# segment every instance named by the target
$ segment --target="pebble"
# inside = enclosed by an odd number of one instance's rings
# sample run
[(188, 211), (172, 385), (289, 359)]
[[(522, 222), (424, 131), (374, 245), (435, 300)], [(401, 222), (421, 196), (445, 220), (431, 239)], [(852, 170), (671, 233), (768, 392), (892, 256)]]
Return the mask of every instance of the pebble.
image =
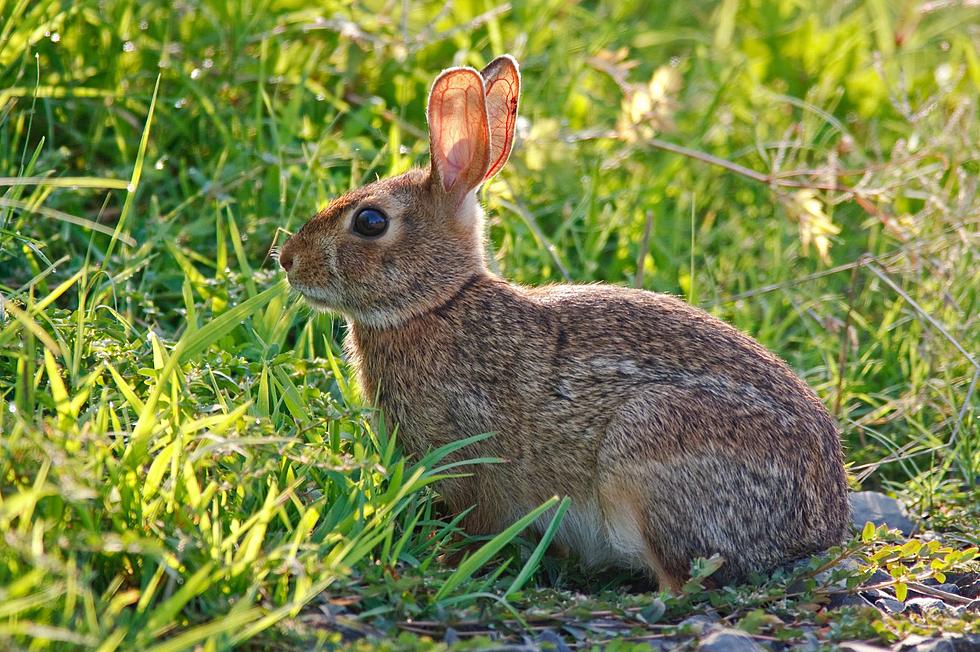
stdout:
[(569, 646), (554, 632), (550, 630), (545, 630), (540, 635), (538, 639), (539, 646), (542, 651), (561, 652), (571, 652)]
[(910, 519), (904, 505), (899, 501), (879, 492), (865, 491), (851, 493), (849, 498), (854, 526), (860, 531), (868, 520), (876, 525), (884, 524), (891, 529), (898, 529), (906, 536), (910, 536), (916, 529), (915, 523)]
[(874, 605), (866, 598), (859, 594), (840, 593), (836, 593), (831, 595), (828, 605), (828, 609), (837, 609), (845, 607), (873, 607)]
[(912, 598), (905, 601), (906, 608), (912, 613), (921, 614), (930, 610), (936, 610), (945, 611), (950, 610), (950, 606), (940, 599), (934, 598)]
[(855, 641), (848, 642), (842, 642), (837, 649), (846, 652), (889, 652), (888, 648), (884, 648)]
[(756, 643), (751, 636), (744, 632), (738, 630), (723, 628), (715, 628), (705, 637), (701, 640), (698, 649), (703, 652), (760, 652), (764, 649)]
[(698, 614), (685, 619), (679, 623), (678, 627), (689, 627), (698, 634), (702, 633), (713, 625), (717, 620), (717, 618), (712, 618), (711, 616)]
[(940, 584), (934, 586), (935, 589), (956, 595), (959, 595), (960, 588), (956, 584), (948, 583)]
[(895, 599), (887, 598), (882, 598), (875, 601), (875, 606), (885, 612), (893, 615), (902, 613), (906, 607), (905, 603)]
[(947, 634), (940, 638), (930, 638), (920, 635), (910, 635), (898, 643), (892, 648), (894, 652), (980, 652), (980, 634), (969, 634), (963, 635)]

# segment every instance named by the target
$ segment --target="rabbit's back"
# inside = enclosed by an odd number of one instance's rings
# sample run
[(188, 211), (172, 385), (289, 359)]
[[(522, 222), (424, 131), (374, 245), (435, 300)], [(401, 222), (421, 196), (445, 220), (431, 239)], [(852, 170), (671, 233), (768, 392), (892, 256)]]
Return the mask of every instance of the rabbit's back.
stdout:
[(572, 496), (576, 504), (560, 539), (589, 561), (603, 565), (618, 554), (623, 565), (650, 565), (648, 543), (674, 531), (661, 545), (677, 552), (659, 552), (672, 576), (682, 576), (691, 558), (721, 552), (730, 558), (732, 578), (840, 541), (847, 524), (846, 487), (836, 426), (813, 392), (779, 359), (739, 331), (673, 297), (602, 285), (568, 285), (523, 289), (490, 276), (479, 276), (443, 304), (396, 329), (378, 331), (354, 326), (350, 349), (364, 385), (392, 421), (399, 424), (406, 449), (415, 453), (470, 435), (493, 431), (494, 436), (457, 454), (458, 458), (495, 455), (506, 463), (473, 467), (474, 477), (451, 481), (442, 491), (457, 510), (477, 504), (467, 529), (492, 532), (554, 494)]

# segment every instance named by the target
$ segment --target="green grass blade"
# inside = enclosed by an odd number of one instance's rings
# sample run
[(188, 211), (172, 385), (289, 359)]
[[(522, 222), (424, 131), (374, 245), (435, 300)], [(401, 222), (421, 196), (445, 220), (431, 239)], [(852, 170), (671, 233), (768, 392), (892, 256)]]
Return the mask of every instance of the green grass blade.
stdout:
[(437, 602), (450, 594), (461, 584), (472, 577), (474, 573), (482, 567), (495, 555), (526, 528), (537, 520), (542, 514), (555, 506), (559, 501), (558, 496), (554, 496), (536, 508), (488, 541), (470, 556), (466, 558), (440, 588), (433, 599)]
[(533, 574), (562, 523), (565, 514), (571, 504), (571, 499), (566, 495), (561, 501), (548, 527), (525, 564), (504, 595), (505, 598), (520, 590)]

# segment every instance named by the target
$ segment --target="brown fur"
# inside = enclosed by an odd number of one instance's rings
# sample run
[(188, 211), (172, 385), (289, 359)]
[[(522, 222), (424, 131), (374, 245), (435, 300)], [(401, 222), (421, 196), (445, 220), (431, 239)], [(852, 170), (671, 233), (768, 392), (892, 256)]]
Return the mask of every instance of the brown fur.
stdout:
[[(726, 560), (719, 579), (733, 581), (841, 542), (849, 523), (843, 458), (836, 424), (812, 391), (780, 359), (732, 327), (673, 297), (604, 285), (515, 286), (491, 274), (485, 265), (482, 218), (474, 193), (446, 192), (431, 171), (416, 170), (363, 187), (335, 201), (288, 241), (281, 255), (292, 284), (316, 306), (345, 314), (351, 325), (346, 347), (365, 391), (400, 429), (402, 443), (410, 455), (474, 434), (493, 432), (494, 436), (455, 454), (455, 460), (494, 455), (506, 463), (471, 467), (472, 476), (444, 482), (440, 491), (455, 511), (475, 506), (464, 526), (473, 533), (496, 532), (553, 495), (569, 495), (573, 501), (556, 541), (590, 565), (644, 567), (672, 590), (683, 584), (692, 558), (720, 553)], [(383, 207), (391, 220), (388, 233), (375, 241), (351, 233), (351, 216), (364, 206)]]

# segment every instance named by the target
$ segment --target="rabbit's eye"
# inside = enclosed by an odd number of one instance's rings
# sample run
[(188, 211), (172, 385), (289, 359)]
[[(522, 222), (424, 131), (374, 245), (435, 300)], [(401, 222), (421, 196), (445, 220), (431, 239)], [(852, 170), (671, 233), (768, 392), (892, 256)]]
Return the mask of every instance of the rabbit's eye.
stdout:
[(372, 208), (364, 208), (355, 215), (352, 226), (354, 231), (361, 236), (372, 238), (382, 235), (386, 230), (388, 226), (389, 220), (387, 216), (379, 210)]

